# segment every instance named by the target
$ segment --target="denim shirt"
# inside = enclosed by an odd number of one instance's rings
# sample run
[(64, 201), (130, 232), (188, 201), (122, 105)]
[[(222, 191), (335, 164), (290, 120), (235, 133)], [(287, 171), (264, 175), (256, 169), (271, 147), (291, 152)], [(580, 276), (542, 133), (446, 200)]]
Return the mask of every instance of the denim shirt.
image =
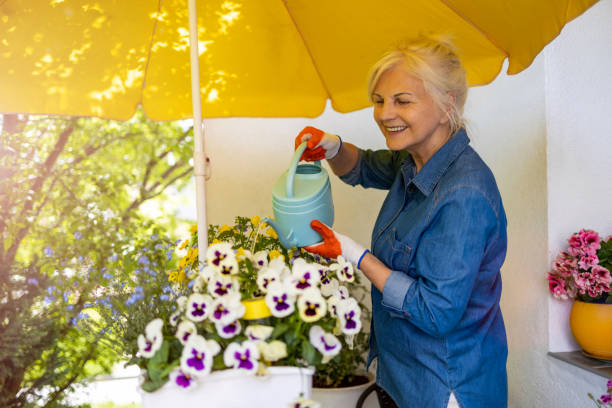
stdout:
[(389, 190), (374, 227), (371, 245), (372, 253), (392, 270), (382, 292), (372, 285), (372, 319), (368, 365), (377, 357), (377, 383), (394, 398), (399, 407), (442, 408), (447, 406), (451, 391), (455, 394), (460, 407), (475, 408), (507, 407), (507, 379), (506, 372), (507, 344), (504, 324), (499, 304), (502, 286), (500, 268), (504, 261), (507, 247), (506, 218), (500, 195), (492, 172), (471, 147), (465, 130), (461, 129), (435, 153), (418, 173), (411, 156), (406, 152), (359, 150), (359, 160), (354, 169), (341, 179), (349, 184)]

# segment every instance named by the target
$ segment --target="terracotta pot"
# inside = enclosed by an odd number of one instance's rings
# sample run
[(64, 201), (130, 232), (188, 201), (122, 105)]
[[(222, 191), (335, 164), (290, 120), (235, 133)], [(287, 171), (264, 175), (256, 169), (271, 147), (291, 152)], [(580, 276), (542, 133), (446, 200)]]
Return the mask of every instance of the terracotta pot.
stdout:
[[(371, 385), (376, 381), (372, 376), (369, 376), (370, 381), (364, 384), (349, 387), (335, 388), (321, 388), (313, 387), (312, 392), (312, 399), (320, 403), (322, 408), (355, 408), (358, 400), (362, 393)], [(369, 396), (362, 407), (366, 408), (378, 408), (379, 406), (376, 396), (374, 393)]]
[(246, 375), (238, 370), (225, 370), (214, 372), (203, 378), (194, 389), (185, 390), (169, 382), (155, 392), (149, 393), (141, 390), (142, 408), (160, 408), (177, 407), (184, 408), (219, 407), (235, 408), (242, 407), (261, 407), (286, 408), (302, 394), (306, 397), (311, 395), (313, 368), (284, 367), (269, 367), (269, 375), (263, 378), (259, 378), (251, 375)]
[(588, 303), (577, 300), (572, 305), (570, 316), (570, 327), (573, 335), (577, 343), (588, 356), (608, 360), (612, 360), (612, 304), (604, 304)]

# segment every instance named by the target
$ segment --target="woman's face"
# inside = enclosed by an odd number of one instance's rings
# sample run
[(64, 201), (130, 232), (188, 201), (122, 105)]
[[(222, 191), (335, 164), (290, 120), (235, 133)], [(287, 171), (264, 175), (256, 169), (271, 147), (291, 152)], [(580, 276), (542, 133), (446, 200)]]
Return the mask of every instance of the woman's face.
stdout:
[(408, 150), (416, 159), (420, 159), (425, 162), (448, 140), (450, 131), (447, 115), (436, 106), (433, 99), (425, 90), (423, 81), (409, 74), (405, 67), (401, 64), (386, 71), (381, 75), (373, 91), (372, 100), (374, 104), (374, 118), (386, 139), (386, 144), (390, 150)]

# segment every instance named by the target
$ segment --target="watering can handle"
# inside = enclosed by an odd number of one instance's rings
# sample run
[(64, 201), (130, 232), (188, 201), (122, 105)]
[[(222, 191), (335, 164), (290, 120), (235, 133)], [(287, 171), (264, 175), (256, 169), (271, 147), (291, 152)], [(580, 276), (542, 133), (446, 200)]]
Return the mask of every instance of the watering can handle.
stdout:
[[(303, 142), (298, 146), (293, 155), (289, 165), (286, 181), (286, 198), (294, 198), (294, 180), (297, 166), (303, 153), (307, 147), (307, 142)], [(321, 167), (320, 161), (316, 161), (316, 164)]]

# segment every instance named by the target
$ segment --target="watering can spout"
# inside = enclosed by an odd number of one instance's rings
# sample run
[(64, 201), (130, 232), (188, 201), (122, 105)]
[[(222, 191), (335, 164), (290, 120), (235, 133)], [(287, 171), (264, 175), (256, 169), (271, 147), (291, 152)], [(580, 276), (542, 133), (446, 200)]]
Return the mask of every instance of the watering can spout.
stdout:
[(280, 227), (276, 222), (266, 216), (262, 221), (269, 225), (273, 228), (277, 235), (281, 243), (284, 248), (289, 249), (294, 246), (296, 246), (297, 242), (294, 242), (295, 240), (293, 236), (293, 231), (288, 232), (290, 233), (286, 236)]

